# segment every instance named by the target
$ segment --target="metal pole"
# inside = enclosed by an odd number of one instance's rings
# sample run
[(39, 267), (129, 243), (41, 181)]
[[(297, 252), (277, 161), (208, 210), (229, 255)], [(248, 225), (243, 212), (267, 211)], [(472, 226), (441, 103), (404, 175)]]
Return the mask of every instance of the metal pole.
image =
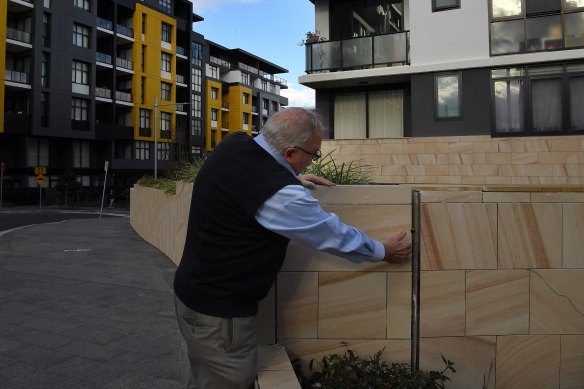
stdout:
[(157, 172), (157, 163), (158, 157), (157, 153), (158, 143), (158, 118), (157, 120), (158, 112), (158, 99), (159, 98), (155, 97), (154, 110), (154, 119), (155, 123), (154, 127), (155, 131), (154, 136), (154, 177), (156, 180), (158, 175)]
[(42, 185), (39, 185), (39, 210), (41, 210), (42, 206), (41, 208), (42, 200)]
[(107, 180), (107, 176), (109, 161), (105, 161), (104, 171), (105, 169), (104, 182), (102, 196), (101, 206), (100, 213), (100, 219), (102, 218), (103, 206), (105, 194), (106, 184)]
[(412, 190), (412, 229), (411, 233), (412, 237), (412, 293), (411, 316), (411, 366), (413, 371), (419, 371), (419, 341), (420, 335), (419, 331), (420, 325), (420, 239), (421, 235), (420, 208), (420, 192), (417, 190)]

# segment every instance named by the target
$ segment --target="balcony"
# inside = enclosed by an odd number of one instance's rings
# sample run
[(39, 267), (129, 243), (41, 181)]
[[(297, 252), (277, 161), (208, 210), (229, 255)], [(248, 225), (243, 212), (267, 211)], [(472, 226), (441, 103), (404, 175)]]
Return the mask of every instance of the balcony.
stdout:
[(5, 120), (5, 132), (8, 134), (14, 134), (25, 135), (29, 133), (31, 126), (31, 116), (27, 115), (20, 112), (4, 112)]
[(119, 36), (124, 37), (133, 41), (133, 29), (129, 27), (123, 26), (118, 24), (117, 26), (116, 24), (117, 34)]
[(102, 18), (98, 17), (97, 20), (97, 27), (100, 29), (106, 30), (109, 32), (113, 32), (113, 22), (109, 20)]
[(132, 106), (133, 105), (132, 100), (132, 94), (130, 93), (125, 92), (121, 91), (116, 91), (115, 94), (116, 103), (120, 103), (119, 104)]
[(112, 68), (112, 56), (104, 53), (96, 52), (96, 63), (100, 65)]
[(133, 72), (133, 61), (121, 58), (116, 58), (116, 65), (118, 69), (126, 70), (132, 72)]
[(306, 44), (306, 73), (310, 74), (315, 72), (366, 69), (399, 65), (409, 65), (409, 31), (404, 32), (360, 37), (334, 41), (322, 41)]
[(112, 91), (111, 89), (96, 87), (95, 90), (95, 96), (97, 101), (110, 102), (112, 102)]
[(8, 34), (6, 35), (7, 39), (9, 39), (20, 42), (30, 44), (31, 42), (31, 36), (29, 32), (23, 31), (8, 27), (6, 33)]
[(16, 84), (21, 84), (22, 86), (26, 86), (30, 89), (29, 73), (26, 73), (18, 71), (7, 69), (5, 71), (5, 78), (4, 76), (5, 81), (10, 82)]

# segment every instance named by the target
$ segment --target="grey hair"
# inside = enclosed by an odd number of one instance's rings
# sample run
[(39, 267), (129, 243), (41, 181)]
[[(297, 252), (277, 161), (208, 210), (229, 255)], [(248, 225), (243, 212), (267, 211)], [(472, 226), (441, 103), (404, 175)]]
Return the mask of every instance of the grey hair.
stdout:
[(298, 146), (305, 146), (319, 130), (321, 137), (323, 132), (323, 126), (319, 116), (315, 111), (303, 108), (288, 108), (278, 112), (269, 118), (261, 131), (269, 145), (282, 154), (287, 147)]

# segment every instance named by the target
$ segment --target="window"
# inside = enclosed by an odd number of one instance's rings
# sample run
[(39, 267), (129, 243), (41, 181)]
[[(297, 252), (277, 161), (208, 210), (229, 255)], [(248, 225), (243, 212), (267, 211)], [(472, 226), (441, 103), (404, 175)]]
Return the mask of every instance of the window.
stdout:
[(454, 74), (440, 74), (435, 76), (435, 116), (438, 120), (443, 119), (461, 119), (461, 102), (460, 73)]
[(48, 127), (49, 121), (49, 111), (50, 113), (49, 106), (50, 108), (49, 101), (49, 94), (45, 92), (41, 92), (41, 126), (46, 127)]
[(162, 41), (170, 44), (172, 41), (172, 26), (166, 23), (162, 23), (162, 38), (161, 36)]
[(249, 99), (250, 95), (246, 93), (243, 93), (243, 104), (248, 105), (249, 103)]
[(216, 88), (212, 87), (211, 90), (211, 99), (213, 100), (217, 100), (218, 98), (218, 88)]
[(42, 32), (43, 38), (43, 43), (45, 47), (50, 47), (50, 15), (46, 14), (43, 14), (43, 28)]
[(267, 111), (269, 108), (269, 100), (267, 99), (262, 99), (262, 109)]
[(201, 136), (202, 134), (202, 122), (199, 120), (195, 120), (194, 123), (192, 130), (192, 135), (195, 136)]
[[(541, 1), (529, 0), (525, 1), (519, 0), (490, 0), (490, 35), (491, 55), (496, 55), (529, 52), (556, 50), (567, 48), (584, 47), (584, 4), (581, 0), (551, 0)], [(564, 5), (562, 9), (562, 1)]]
[(88, 100), (84, 99), (77, 98), (73, 98), (72, 100), (71, 119), (77, 121), (88, 121)]
[(144, 109), (140, 109), (140, 128), (146, 129), (150, 129), (150, 110)]
[(242, 71), (241, 76), (241, 82), (246, 85), (250, 85), (250, 77), (248, 73), (243, 73)]
[(158, 0), (158, 5), (161, 10), (165, 12), (170, 14), (172, 12), (171, 7), (171, 0)]
[(88, 141), (72, 140), (73, 154), (73, 167), (78, 168), (86, 168), (90, 167), (90, 145)]
[(269, 90), (268, 89), (268, 82), (265, 80), (261, 80), (261, 89), (265, 91)]
[(211, 109), (211, 121), (217, 121), (218, 117), (218, 110), (216, 109)]
[(85, 48), (89, 48), (89, 28), (85, 26), (75, 23), (73, 26), (73, 45)]
[(199, 69), (193, 68), (192, 73), (192, 78), (193, 90), (196, 92), (201, 92), (202, 90), (202, 77), (201, 70)]
[(42, 166), (49, 166), (49, 139), (29, 138), (27, 140), (27, 162), (29, 167)]
[(196, 117), (202, 117), (202, 96), (200, 95), (195, 95), (194, 98), (193, 105), (193, 109), (194, 113), (193, 116)]
[(141, 71), (144, 72), (145, 72), (146, 64), (146, 45), (142, 45), (141, 56)]
[(218, 67), (214, 66), (209, 66), (209, 77), (211, 77), (217, 79), (219, 78), (219, 72)]
[(171, 55), (167, 53), (161, 53), (161, 69), (162, 71), (171, 72)]
[(277, 112), (279, 110), (278, 103), (279, 102), (273, 101), (272, 104), (272, 110), (273, 112)]
[(171, 114), (166, 112), (162, 112), (161, 115), (160, 120), (160, 130), (163, 131), (170, 131), (171, 125)]
[(143, 141), (135, 141), (135, 159), (138, 160), (149, 160), (150, 158), (150, 151), (149, 142)]
[(49, 69), (50, 57), (49, 53), (44, 52), (42, 53), (41, 72), (41, 86), (44, 87), (48, 87), (49, 85)]
[(74, 7), (75, 7), (88, 12), (90, 11), (90, 0), (73, 0), (73, 3)]
[(89, 64), (74, 60), (72, 66), (72, 82), (76, 84), (88, 85)]
[(168, 142), (158, 142), (158, 150), (157, 157), (158, 155), (158, 160), (170, 160), (170, 148), (171, 144)]
[(141, 77), (140, 80), (140, 100), (141, 104), (144, 104), (145, 100), (145, 87), (146, 81), (145, 77)]
[(581, 108), (584, 103), (584, 63), (577, 64), (561, 64), (515, 68), (493, 69), (491, 73), (493, 96), (494, 133), (499, 134), (518, 133), (530, 135), (577, 133), (584, 133), (584, 112)]
[(432, 11), (434, 12), (452, 9), (459, 8), (460, 8), (460, 0), (432, 0)]
[(147, 15), (143, 13), (141, 16), (141, 22), (142, 34), (146, 34), (147, 19)]
[(201, 66), (202, 62), (202, 48), (201, 44), (194, 42), (192, 44), (192, 64), (197, 66)]
[(171, 84), (165, 82), (161, 82), (161, 100), (170, 101), (171, 101), (171, 92), (172, 88)]
[(403, 137), (403, 90), (386, 90), (384, 91), (367, 91), (356, 93), (342, 93), (334, 96), (334, 139), (340, 139), (392, 138)]

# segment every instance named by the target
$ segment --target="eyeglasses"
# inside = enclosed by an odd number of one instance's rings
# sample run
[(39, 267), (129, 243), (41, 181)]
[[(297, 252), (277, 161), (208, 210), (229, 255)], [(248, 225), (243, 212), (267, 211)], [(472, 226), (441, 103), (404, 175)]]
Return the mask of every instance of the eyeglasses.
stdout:
[(294, 146), (294, 148), (304, 152), (312, 156), (312, 160), (315, 161), (316, 161), (322, 157), (321, 152), (320, 150), (316, 150), (314, 153), (310, 152), (299, 146)]

